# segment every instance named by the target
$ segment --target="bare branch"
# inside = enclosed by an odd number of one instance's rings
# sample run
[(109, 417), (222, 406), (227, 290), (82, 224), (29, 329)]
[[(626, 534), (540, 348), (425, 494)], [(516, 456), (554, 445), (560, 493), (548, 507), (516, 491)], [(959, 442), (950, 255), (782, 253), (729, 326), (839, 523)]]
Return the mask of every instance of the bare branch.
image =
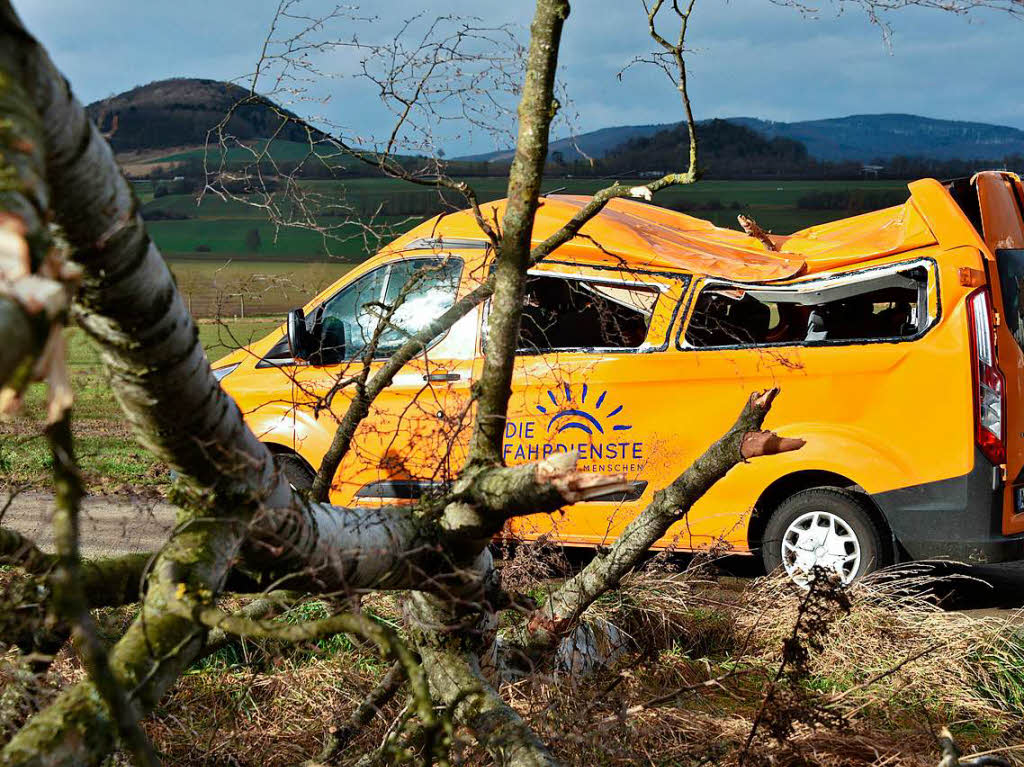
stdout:
[(56, 560), (49, 581), (53, 589), (53, 604), (58, 614), (72, 626), (72, 637), (75, 648), (92, 682), (113, 714), (121, 737), (139, 767), (150, 767), (158, 763), (155, 751), (139, 724), (139, 714), (111, 670), (106, 649), (98, 638), (84, 589), (79, 551), (79, 510), (83, 492), (80, 475), (74, 455), (69, 412), (66, 411), (58, 421), (47, 428), (47, 435), (51, 448), (54, 469), (55, 507), (53, 519)]
[(347, 747), (352, 738), (378, 714), (381, 708), (387, 704), (401, 688), (404, 682), (401, 665), (396, 662), (389, 669), (383, 678), (344, 722), (334, 727), (318, 759), (321, 762), (329, 762), (337, 759)]

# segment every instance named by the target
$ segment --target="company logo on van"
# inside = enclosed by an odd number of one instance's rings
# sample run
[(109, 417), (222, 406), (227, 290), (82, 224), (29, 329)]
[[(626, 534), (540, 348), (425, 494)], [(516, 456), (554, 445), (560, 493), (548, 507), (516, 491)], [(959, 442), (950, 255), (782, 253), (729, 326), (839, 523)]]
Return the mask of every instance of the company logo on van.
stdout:
[(573, 386), (568, 383), (543, 391), (540, 402), (531, 406), (534, 417), (527, 414), (522, 418), (509, 420), (505, 426), (503, 451), (505, 460), (514, 463), (542, 460), (555, 452), (577, 451), (579, 458), (578, 468), (584, 471), (641, 473), (646, 458), (644, 442), (631, 432), (634, 426), (625, 407), (615, 395), (607, 390), (591, 390), (587, 384)]
[(554, 434), (575, 428), (592, 436), (596, 432), (603, 435), (607, 430), (616, 431), (630, 430), (633, 426), (621, 422), (623, 406), (610, 403), (604, 408), (608, 391), (602, 391), (592, 403), (587, 402), (589, 391), (587, 384), (583, 384), (578, 402), (574, 401), (573, 392), (569, 384), (563, 384), (564, 402), (560, 402), (555, 390), (549, 389), (546, 393), (552, 405), (537, 405), (537, 410), (547, 418), (547, 431)]

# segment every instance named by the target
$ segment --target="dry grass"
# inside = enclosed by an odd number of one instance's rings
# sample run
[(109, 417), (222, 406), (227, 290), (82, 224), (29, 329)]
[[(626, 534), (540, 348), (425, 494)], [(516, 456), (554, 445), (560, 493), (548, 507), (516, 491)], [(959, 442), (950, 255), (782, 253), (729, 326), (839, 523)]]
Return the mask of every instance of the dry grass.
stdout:
[[(213, 673), (192, 674), (183, 678), (170, 697), (148, 724), (146, 729), (167, 765), (230, 764), (248, 764), (272, 767), (297, 764), (318, 754), (333, 721), (354, 709), (376, 682), (376, 669), (361, 669), (348, 658), (311, 661), (301, 667), (290, 667), (285, 663), (281, 669), (257, 672), (241, 668)], [(356, 748), (369, 746), (369, 739), (357, 743)]]
[[(634, 655), (620, 660), (615, 670), (581, 683), (564, 678), (527, 680), (506, 688), (518, 708), (569, 763), (638, 764), (736, 763), (761, 703), (778, 670), (783, 644), (790, 637), (804, 593), (781, 578), (760, 578), (738, 593), (719, 587), (706, 563), (685, 572), (672, 571), (670, 558), (655, 558), (645, 569), (628, 577), (619, 591), (603, 599), (593, 612), (625, 629), (636, 643)], [(950, 724), (965, 752), (1012, 747), (1024, 738), (1020, 719), (1024, 711), (1024, 642), (1016, 617), (983, 619), (941, 610), (931, 596), (930, 575), (912, 570), (869, 579), (849, 590), (850, 611), (835, 610), (814, 642), (806, 674), (779, 682), (784, 692), (770, 706), (791, 708), (781, 716), (795, 719), (792, 733), (778, 741), (763, 726), (750, 747), (745, 764), (803, 765), (935, 764), (939, 758), (934, 734), (940, 725)]]
[[(1024, 713), (1019, 691), (1024, 679), (1024, 665), (1018, 663), (1023, 647), (1017, 616), (983, 618), (940, 609), (932, 595), (934, 582), (928, 572), (912, 565), (900, 571), (876, 574), (850, 588), (852, 610), (838, 621), (812, 663), (817, 687), (832, 696), (844, 711), (908, 709), (913, 706), (926, 706), (932, 715), (950, 721), (977, 721), (996, 728), (1009, 727)], [(762, 654), (779, 645), (791, 624), (802, 595), (781, 578), (766, 578), (755, 583), (746, 591), (745, 610), (738, 619), (739, 626), (755, 635)]]
[[(804, 594), (778, 578), (759, 579), (739, 590), (722, 586), (707, 563), (681, 572), (670, 557), (656, 557), (595, 608), (595, 616), (614, 622), (630, 635), (635, 647), (613, 667), (582, 680), (542, 673), (503, 687), (503, 693), (567, 764), (735, 764), (769, 685), (776, 676), (784, 640), (790, 636)], [(934, 732), (948, 724), (965, 752), (1002, 748), (1021, 742), (1024, 693), (1024, 641), (1010, 622), (941, 611), (918, 581), (912, 590), (890, 578), (873, 578), (851, 589), (849, 613), (836, 609), (817, 636), (804, 674), (784, 680), (786, 694), (773, 704), (795, 719), (791, 735), (779, 740), (763, 727), (743, 764), (789, 766), (935, 765), (938, 755)], [(267, 643), (222, 651), (186, 674), (145, 725), (167, 765), (226, 764), (270, 766), (300, 763), (318, 753), (335, 721), (346, 718), (387, 669), (372, 652), (341, 638), (296, 648)], [(81, 674), (73, 660), (63, 655), (45, 678), (21, 695), (25, 678), (10, 654), (0, 659), (0, 682), (9, 698), (44, 701)], [(540, 594), (563, 564), (550, 552), (521, 553), (518, 569), (505, 574), (524, 590)], [(405, 701), (399, 695), (352, 744), (342, 763), (351, 764), (379, 743)], [(457, 757), (465, 764), (490, 763), (464, 736), (456, 742)], [(389, 620), (400, 610), (394, 597), (377, 595), (368, 603), (371, 610)], [(291, 620), (315, 617), (325, 606), (309, 602)], [(8, 702), (8, 711), (17, 712), (18, 700)]]

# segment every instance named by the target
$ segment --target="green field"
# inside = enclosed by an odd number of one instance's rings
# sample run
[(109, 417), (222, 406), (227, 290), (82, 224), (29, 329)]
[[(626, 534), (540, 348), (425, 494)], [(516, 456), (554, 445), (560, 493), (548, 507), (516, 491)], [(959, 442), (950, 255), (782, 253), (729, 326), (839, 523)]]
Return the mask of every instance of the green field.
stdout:
[[(338, 239), (326, 238), (318, 232), (292, 228), (275, 229), (272, 224), (256, 219), (195, 219), (182, 221), (147, 221), (147, 228), (162, 251), (168, 255), (201, 254), (200, 248), (209, 253), (239, 255), (251, 258), (278, 260), (287, 256), (304, 256), (310, 261), (335, 257), (350, 261), (361, 261), (367, 257), (366, 250), (360, 227), (354, 224), (336, 232)], [(251, 251), (246, 248), (246, 234), (254, 228), (259, 234), (259, 245)]]
[[(73, 410), (73, 425), (80, 462), (87, 483), (93, 491), (111, 492), (158, 486), (167, 482), (167, 474), (149, 452), (137, 445), (112, 394), (103, 372), (98, 353), (80, 329), (71, 328), (65, 331), (68, 342), (68, 356), (75, 399)], [(49, 484), (52, 462), (42, 432), (45, 409), (45, 389), (42, 384), (34, 384), (28, 391), (20, 413), (12, 419), (0, 422), (0, 491), (18, 486), (45, 486)], [(258, 321), (199, 324), (199, 337), (212, 362), (234, 349), (260, 339), (277, 328), (276, 322)]]
[[(388, 226), (392, 237), (426, 217), (422, 212), (438, 198), (432, 190), (415, 189), (392, 179), (362, 178), (343, 181), (306, 181), (301, 184), (321, 224), (332, 228), (329, 237), (307, 229), (287, 227), (275, 228), (269, 223), (264, 210), (237, 200), (223, 200), (208, 194), (199, 206), (192, 195), (167, 195), (153, 200), (151, 191), (146, 189), (143, 211), (191, 217), (184, 220), (156, 220), (148, 222), (155, 241), (169, 255), (196, 254), (198, 249), (221, 255), (316, 261), (332, 256), (348, 261), (360, 261), (368, 255), (361, 225), (347, 220), (349, 209), (361, 223), (377, 210), (383, 213), (374, 224)], [(815, 192), (865, 190), (872, 191), (905, 189), (904, 182), (880, 181), (705, 181), (692, 186), (671, 188), (658, 194), (655, 201), (668, 207), (682, 205), (688, 213), (734, 229), (738, 212), (752, 217), (768, 230), (783, 234), (850, 214), (843, 210), (806, 210), (796, 205), (801, 197)], [(592, 194), (608, 182), (589, 179), (556, 178), (547, 180), (543, 190), (577, 194)], [(506, 180), (500, 178), (465, 179), (474, 186), (484, 202), (504, 196)], [(259, 232), (260, 244), (256, 250), (247, 249), (246, 233), (253, 228)]]
[[(251, 142), (248, 148), (237, 146), (227, 147), (223, 154), (216, 146), (212, 146), (208, 154), (210, 164), (216, 164), (223, 160), (230, 164), (241, 164), (254, 162), (260, 153), (264, 152), (267, 144), (265, 140)], [(310, 156), (310, 144), (277, 139), (273, 141), (273, 159), (278, 162), (300, 161)], [(207, 153), (205, 148), (200, 147), (148, 160), (153, 163), (176, 162), (191, 160), (202, 160)], [(340, 155), (334, 156), (334, 150), (325, 145), (318, 145), (316, 149), (317, 154), (324, 158), (332, 167), (355, 164), (359, 161), (350, 157)]]

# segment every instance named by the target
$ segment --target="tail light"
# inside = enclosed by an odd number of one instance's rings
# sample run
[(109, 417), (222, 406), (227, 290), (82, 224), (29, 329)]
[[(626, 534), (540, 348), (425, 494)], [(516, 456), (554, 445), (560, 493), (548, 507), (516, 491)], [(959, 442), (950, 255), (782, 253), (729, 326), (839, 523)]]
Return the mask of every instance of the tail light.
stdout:
[(967, 300), (970, 328), (977, 444), (987, 458), (995, 464), (1004, 464), (1006, 459), (1005, 434), (1005, 380), (996, 363), (994, 331), (988, 289), (981, 288), (970, 295)]

